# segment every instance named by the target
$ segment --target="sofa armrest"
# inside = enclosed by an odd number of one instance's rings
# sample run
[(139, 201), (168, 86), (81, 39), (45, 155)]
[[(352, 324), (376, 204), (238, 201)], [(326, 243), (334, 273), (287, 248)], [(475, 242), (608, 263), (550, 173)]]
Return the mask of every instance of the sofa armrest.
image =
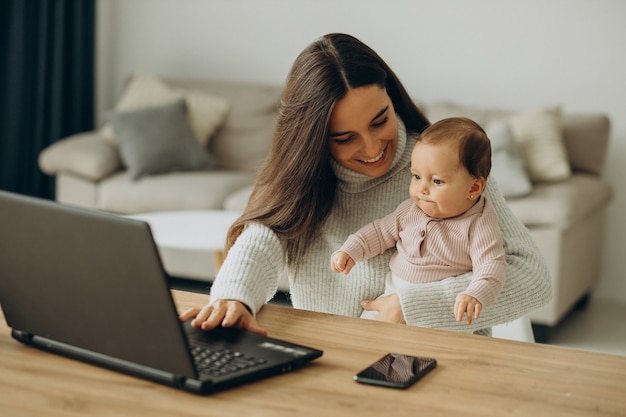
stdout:
[(568, 158), (573, 171), (585, 172), (600, 176), (602, 173), (608, 149), (610, 126), (610, 121), (607, 115), (603, 114), (563, 114), (563, 128), (564, 142), (566, 146), (568, 154)]
[(83, 178), (94, 181), (98, 181), (122, 168), (122, 163), (116, 146), (108, 143), (99, 138), (96, 131), (91, 131), (70, 136), (52, 144), (40, 153), (38, 161), (41, 170), (48, 175), (55, 175), (60, 172), (68, 172)]

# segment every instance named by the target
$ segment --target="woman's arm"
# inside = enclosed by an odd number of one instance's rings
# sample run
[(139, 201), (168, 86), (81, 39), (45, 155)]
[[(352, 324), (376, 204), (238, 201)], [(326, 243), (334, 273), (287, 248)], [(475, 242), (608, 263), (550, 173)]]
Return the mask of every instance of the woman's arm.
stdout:
[(211, 288), (210, 302), (202, 308), (192, 308), (179, 315), (182, 322), (193, 318), (192, 325), (207, 330), (214, 328), (220, 325), (227, 327), (236, 327), (260, 334), (266, 334), (266, 330), (258, 326), (254, 316), (264, 303), (270, 300), (277, 291), (279, 273), (285, 265), (282, 247), (277, 237), (269, 228), (256, 224), (251, 224), (244, 230), (230, 250)]
[(252, 223), (247, 226), (231, 248), (219, 271), (211, 288), (210, 297), (211, 302), (218, 300), (237, 300), (246, 305), (254, 315), (268, 301), (277, 293), (279, 274), (285, 269), (286, 261), (282, 246), (277, 236), (268, 228), (256, 223)]
[(484, 195), (490, 199), (498, 216), (498, 220), (504, 241), (505, 255), (507, 263), (505, 283), (495, 304), (483, 310), (479, 320), (468, 325), (464, 322), (457, 322), (452, 311), (456, 296), (467, 288), (471, 280), (471, 273), (437, 282), (413, 286), (399, 291), (400, 302), (405, 321), (409, 324), (419, 326), (469, 332), (514, 320), (533, 310), (546, 304), (551, 299), (551, 282), (550, 273), (541, 253), (525, 227), (512, 213), (493, 180), (489, 179)]

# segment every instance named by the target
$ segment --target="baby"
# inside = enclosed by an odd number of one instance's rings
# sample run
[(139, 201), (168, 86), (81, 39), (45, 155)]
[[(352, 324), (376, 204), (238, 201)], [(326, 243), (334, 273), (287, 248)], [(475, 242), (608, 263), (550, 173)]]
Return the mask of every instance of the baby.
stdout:
[[(468, 288), (457, 296), (453, 311), (458, 322), (466, 315), (468, 324), (479, 317), (483, 308), (493, 304), (502, 287), (506, 268), (502, 239), (496, 214), (490, 202), (482, 195), (491, 167), (491, 152), (490, 141), (482, 128), (470, 119), (455, 117), (438, 121), (423, 131), (413, 149), (411, 159), (412, 178), (409, 189), (410, 198), (401, 203), (394, 212), (365, 226), (349, 237), (339, 250), (332, 254), (331, 265), (333, 271), (348, 274), (356, 263), (380, 254), (395, 246), (397, 250), (390, 260), (391, 275), (386, 284), (385, 294), (393, 293), (401, 286), (432, 282), (473, 271), (473, 277)], [(375, 318), (377, 312), (364, 311), (362, 317)]]

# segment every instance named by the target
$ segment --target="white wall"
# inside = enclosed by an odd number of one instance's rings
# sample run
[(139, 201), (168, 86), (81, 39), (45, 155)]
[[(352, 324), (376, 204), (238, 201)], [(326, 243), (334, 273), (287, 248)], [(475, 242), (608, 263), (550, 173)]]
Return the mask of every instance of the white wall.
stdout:
[(421, 100), (447, 99), (469, 104), (523, 109), (560, 103), (565, 111), (595, 111), (608, 113), (613, 123), (606, 176), (614, 187), (615, 196), (609, 211), (602, 264), (603, 274), (596, 294), (626, 301), (626, 275), (623, 271), (623, 249), (626, 233), (626, 180), (626, 165), (621, 160), (626, 153), (626, 55), (623, 43), (626, 39), (626, 2), (619, 0), (445, 0), (99, 0), (98, 72), (99, 92), (97, 106), (100, 112), (111, 107), (121, 91), (124, 79), (133, 69), (144, 69), (165, 76), (215, 78), (282, 83), (293, 60), (303, 47), (322, 34), (337, 31), (353, 34), (373, 47), (394, 69), (412, 94)]

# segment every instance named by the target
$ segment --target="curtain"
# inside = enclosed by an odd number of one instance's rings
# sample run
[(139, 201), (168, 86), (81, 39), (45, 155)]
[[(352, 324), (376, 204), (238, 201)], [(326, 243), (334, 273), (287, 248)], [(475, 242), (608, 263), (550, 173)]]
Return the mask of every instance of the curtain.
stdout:
[(45, 147), (70, 134), (92, 129), (94, 124), (94, 74), (95, 0), (0, 0), (0, 189), (47, 198), (54, 198), (54, 180), (40, 171), (37, 162), (38, 155)]

